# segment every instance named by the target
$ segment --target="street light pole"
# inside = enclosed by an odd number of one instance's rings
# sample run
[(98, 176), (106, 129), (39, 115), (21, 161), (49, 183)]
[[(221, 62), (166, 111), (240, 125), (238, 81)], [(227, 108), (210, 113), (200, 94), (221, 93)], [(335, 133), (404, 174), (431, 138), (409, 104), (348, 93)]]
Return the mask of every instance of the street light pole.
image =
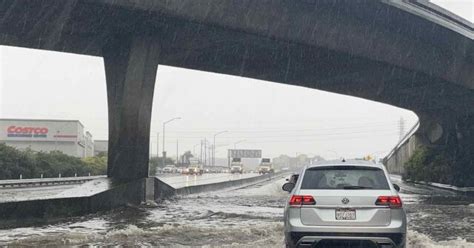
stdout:
[(165, 126), (166, 124), (175, 120), (178, 120), (182, 118), (180, 117), (176, 117), (174, 118), (173, 118), (163, 123), (163, 143), (162, 147), (163, 151), (163, 165), (164, 167), (166, 162), (166, 158), (165, 141)]
[(215, 146), (216, 148), (215, 144), (216, 136), (217, 136), (224, 133), (228, 132), (227, 129), (226, 131), (222, 131), (215, 134), (214, 133), (213, 146), (213, 155), (212, 162), (212, 166), (215, 166)]

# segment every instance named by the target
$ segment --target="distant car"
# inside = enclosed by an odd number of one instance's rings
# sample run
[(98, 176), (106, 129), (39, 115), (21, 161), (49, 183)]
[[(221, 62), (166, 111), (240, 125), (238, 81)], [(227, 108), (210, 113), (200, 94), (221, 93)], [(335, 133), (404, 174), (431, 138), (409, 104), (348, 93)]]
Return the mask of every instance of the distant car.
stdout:
[(188, 169), (187, 174), (192, 175), (202, 175), (204, 171), (203, 169), (198, 166), (192, 166), (188, 167)]
[(230, 173), (234, 174), (235, 173), (241, 174), (243, 173), (243, 169), (242, 166), (238, 165), (235, 165), (231, 167), (230, 172)]
[(163, 168), (163, 173), (176, 173), (176, 167), (172, 166), (167, 166)]
[(354, 162), (339, 162), (305, 166), (295, 183), (292, 178), (282, 186), (284, 190), (292, 193), (285, 207), (284, 220), (285, 243), (287, 247), (405, 247), (407, 222), (401, 199), (398, 194), (399, 187), (391, 183), (386, 170), (383, 165)]

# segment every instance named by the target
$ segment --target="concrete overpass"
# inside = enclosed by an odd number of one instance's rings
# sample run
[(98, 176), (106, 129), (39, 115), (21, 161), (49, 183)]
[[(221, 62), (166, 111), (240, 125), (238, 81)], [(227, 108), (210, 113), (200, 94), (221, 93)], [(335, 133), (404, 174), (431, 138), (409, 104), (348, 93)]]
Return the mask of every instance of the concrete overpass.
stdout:
[(420, 138), (429, 145), (443, 144), (451, 137), (465, 149), (473, 149), (474, 99), (474, 37), (472, 24), (449, 13), (425, 1), (379, 1), (253, 0), (51, 0), (47, 1), (3, 0), (0, 4), (0, 45), (6, 45), (104, 57), (108, 98), (109, 120), (109, 143), (108, 176), (123, 182), (148, 177), (149, 138), (152, 101), (157, 65), (165, 65), (228, 74), (317, 89), (364, 98), (412, 110), (420, 116)]

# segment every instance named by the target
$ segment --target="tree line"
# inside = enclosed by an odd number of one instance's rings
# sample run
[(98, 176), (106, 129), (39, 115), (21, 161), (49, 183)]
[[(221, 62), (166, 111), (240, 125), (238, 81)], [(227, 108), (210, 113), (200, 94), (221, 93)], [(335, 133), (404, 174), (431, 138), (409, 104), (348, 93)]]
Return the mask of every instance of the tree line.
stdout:
[(59, 151), (43, 152), (37, 152), (30, 149), (21, 150), (0, 143), (0, 179), (20, 179), (20, 174), (23, 179), (29, 178), (52, 177), (58, 177), (59, 174), (63, 177), (83, 176), (92, 175), (105, 175), (107, 170), (107, 158), (106, 154), (100, 154), (97, 156), (83, 159), (67, 155)]
[[(57, 177), (65, 177), (103, 175), (107, 175), (107, 153), (101, 153), (93, 157), (79, 158), (65, 154), (60, 151), (43, 152), (34, 151), (30, 149), (20, 150), (16, 148), (0, 143), (0, 180), (11, 179), (19, 179), (21, 175), (22, 179), (33, 178), (38, 178), (42, 177), (46, 178)], [(170, 158), (166, 158), (166, 162), (164, 164), (162, 157), (151, 157), (149, 163), (149, 175), (155, 176), (158, 168), (162, 168), (166, 165), (172, 164), (176, 164), (174, 160)], [(193, 155), (188, 151), (181, 156), (183, 166), (189, 164), (189, 160)]]

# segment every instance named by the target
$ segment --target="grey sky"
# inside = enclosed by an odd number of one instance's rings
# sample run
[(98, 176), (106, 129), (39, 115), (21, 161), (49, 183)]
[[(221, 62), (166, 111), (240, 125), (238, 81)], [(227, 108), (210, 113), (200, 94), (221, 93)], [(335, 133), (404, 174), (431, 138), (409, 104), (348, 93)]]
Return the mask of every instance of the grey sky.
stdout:
[(474, 0), (430, 0), (430, 2), (434, 3), (467, 20), (471, 22), (474, 22)]
[[(162, 122), (178, 116), (183, 118), (167, 125), (166, 147), (170, 155), (175, 154), (176, 140), (179, 139), (180, 151), (191, 150), (203, 138), (212, 139), (214, 133), (225, 130), (229, 132), (217, 137), (217, 157), (225, 157), (227, 148), (232, 148), (234, 142), (244, 139), (238, 148), (262, 148), (265, 156), (271, 157), (283, 154), (294, 155), (298, 153), (316, 154), (331, 158), (338, 156), (355, 157), (370, 154), (382, 156), (391, 150), (398, 140), (398, 122), (401, 116), (406, 120), (406, 130), (412, 127), (417, 118), (412, 112), (387, 105), (356, 98), (315, 90), (232, 76), (160, 66), (157, 75), (151, 131), (152, 153), (156, 153), (156, 132), (162, 132)], [(107, 112), (104, 69), (102, 59), (95, 57), (10, 47), (0, 47), (0, 118), (30, 118), (79, 119), (96, 139), (107, 139)], [(472, 7), (469, 13), (470, 0), (452, 4), (452, 11), (472, 21)]]

